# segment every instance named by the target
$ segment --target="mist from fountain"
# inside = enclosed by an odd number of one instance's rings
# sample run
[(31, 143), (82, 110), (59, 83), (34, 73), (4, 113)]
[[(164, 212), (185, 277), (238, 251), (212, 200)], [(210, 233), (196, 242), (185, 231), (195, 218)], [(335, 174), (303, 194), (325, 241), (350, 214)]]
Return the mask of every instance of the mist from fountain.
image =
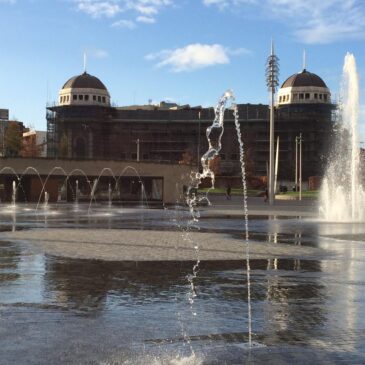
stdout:
[(335, 132), (335, 141), (329, 164), (321, 187), (319, 209), (321, 218), (327, 221), (334, 222), (361, 222), (365, 221), (365, 191), (360, 180), (360, 148), (358, 132), (359, 108), (359, 77), (357, 71), (355, 58), (353, 54), (347, 53), (345, 57), (343, 72), (343, 78), (341, 94), (341, 101), (338, 110), (338, 120)]

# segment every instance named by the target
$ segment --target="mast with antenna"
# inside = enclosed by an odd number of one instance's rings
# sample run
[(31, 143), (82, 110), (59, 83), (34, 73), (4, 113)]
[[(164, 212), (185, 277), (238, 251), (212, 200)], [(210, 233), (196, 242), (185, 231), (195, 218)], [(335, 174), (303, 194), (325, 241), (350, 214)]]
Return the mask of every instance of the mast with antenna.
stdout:
[(304, 48), (303, 53), (303, 71), (306, 70), (306, 51)]
[(84, 61), (84, 73), (86, 73), (87, 59), (87, 54), (85, 50), (83, 55)]
[(269, 167), (268, 186), (269, 204), (273, 206), (275, 198), (274, 183), (274, 98), (276, 90), (279, 84), (279, 79), (278, 81), (279, 73), (279, 60), (275, 53), (274, 48), (274, 43), (272, 39), (271, 44), (271, 51), (270, 55), (267, 60), (266, 69), (266, 79), (268, 90), (270, 93), (270, 108), (269, 149)]

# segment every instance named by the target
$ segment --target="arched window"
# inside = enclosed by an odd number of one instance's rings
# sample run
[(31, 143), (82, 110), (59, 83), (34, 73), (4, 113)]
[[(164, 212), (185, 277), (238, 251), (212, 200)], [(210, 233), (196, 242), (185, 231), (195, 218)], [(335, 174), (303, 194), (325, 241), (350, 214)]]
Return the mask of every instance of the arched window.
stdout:
[(86, 156), (86, 142), (84, 138), (82, 137), (77, 137), (75, 141), (75, 157), (80, 158), (85, 158)]

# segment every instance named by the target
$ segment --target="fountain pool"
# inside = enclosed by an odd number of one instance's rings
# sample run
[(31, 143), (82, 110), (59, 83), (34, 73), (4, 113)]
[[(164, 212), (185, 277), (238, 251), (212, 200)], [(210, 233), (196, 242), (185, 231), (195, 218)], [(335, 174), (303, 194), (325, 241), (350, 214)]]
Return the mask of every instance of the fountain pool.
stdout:
[[(10, 207), (1, 211), (0, 278), (0, 354), (3, 364), (131, 364), (135, 365), (216, 364), (288, 364), (329, 363), (333, 364), (363, 363), (365, 358), (364, 276), (365, 272), (365, 227), (357, 224), (337, 224), (315, 221), (316, 207), (308, 202), (281, 202), (270, 211), (260, 198), (249, 198), (248, 203), (255, 215), (250, 215), (251, 261), (252, 333), (253, 348), (248, 348), (247, 315), (247, 285), (245, 260), (240, 259), (202, 261), (196, 281), (197, 296), (194, 300), (195, 317), (187, 304), (188, 285), (186, 277), (191, 271), (193, 261), (168, 260), (157, 261), (147, 255), (163, 238), (163, 232), (179, 235), (180, 229), (191, 218), (188, 209), (171, 207), (166, 209), (124, 208), (97, 203), (90, 214), (87, 204), (80, 204), (78, 211), (65, 204), (52, 205), (35, 213), (31, 206), (18, 205), (15, 211)], [(242, 239), (242, 200), (234, 195), (228, 206), (225, 197), (211, 197), (213, 207), (202, 207), (198, 235), (211, 234), (233, 244), (235, 239)], [(114, 253), (129, 249), (126, 241), (119, 242), (125, 228), (153, 240), (153, 232), (161, 232), (160, 241), (147, 243), (141, 249), (141, 260), (121, 261)], [(101, 261), (92, 249), (97, 243), (104, 254), (111, 253), (107, 259)], [(59, 232), (63, 229), (73, 234), (77, 240), (64, 242)], [(67, 247), (79, 245), (83, 250), (83, 257), (75, 257)], [(88, 232), (110, 232), (106, 240)], [(186, 342), (188, 335), (193, 354)]]

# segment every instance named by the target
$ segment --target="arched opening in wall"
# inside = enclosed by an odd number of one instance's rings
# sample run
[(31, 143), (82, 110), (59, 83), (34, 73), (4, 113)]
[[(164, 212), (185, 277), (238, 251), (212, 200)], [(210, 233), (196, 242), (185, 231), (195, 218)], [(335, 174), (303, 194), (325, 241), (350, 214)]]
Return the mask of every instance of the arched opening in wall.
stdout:
[(75, 157), (80, 158), (85, 158), (86, 156), (86, 143), (85, 139), (81, 137), (77, 137), (75, 141)]

